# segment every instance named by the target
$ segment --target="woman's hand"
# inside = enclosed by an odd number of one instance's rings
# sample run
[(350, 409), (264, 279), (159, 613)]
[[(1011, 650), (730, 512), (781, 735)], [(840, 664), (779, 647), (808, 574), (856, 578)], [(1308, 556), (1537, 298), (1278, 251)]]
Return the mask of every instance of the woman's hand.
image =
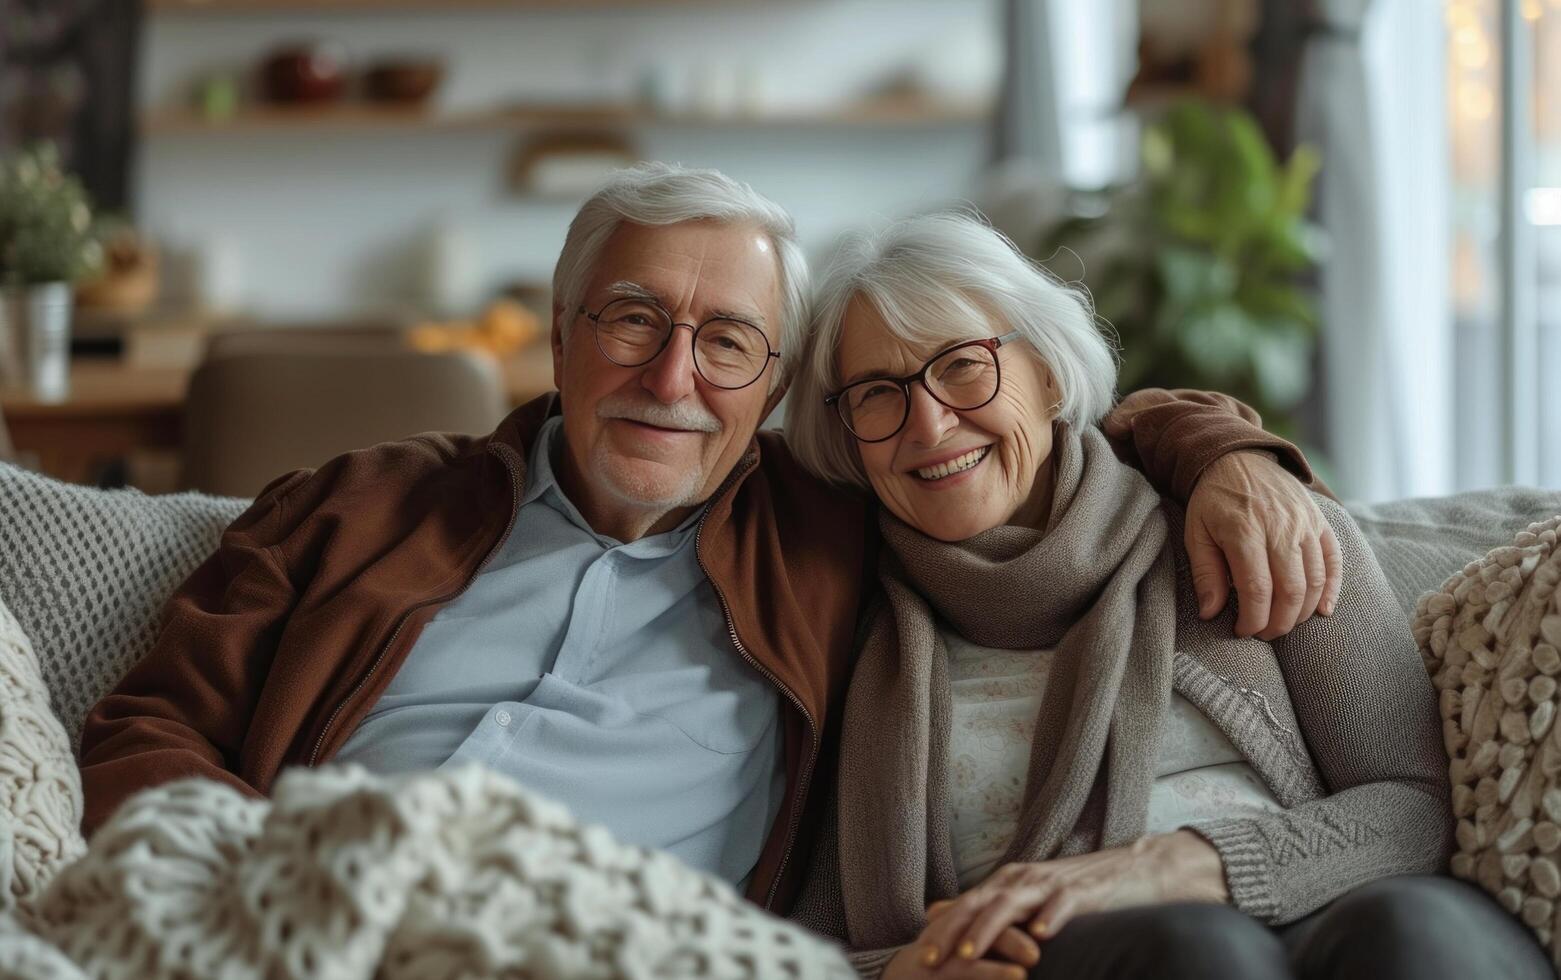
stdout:
[(991, 958), (966, 960), (935, 955), (936, 949), (925, 940), (926, 932), (916, 941), (902, 948), (883, 970), (880, 980), (1025, 980), (1031, 967), (1039, 962), (1040, 950), (1035, 940), (1017, 928), (1009, 927), (1000, 932), (990, 949)]
[(1187, 829), (1141, 839), (1128, 846), (1046, 862), (1005, 865), (980, 884), (952, 901), (935, 903), (928, 909), (929, 923), (916, 945), (929, 959), (935, 949), (939, 959), (978, 960), (986, 956), (998, 936), (1018, 923), (1039, 940), (1055, 935), (1076, 915), (1144, 905), (1184, 901), (1226, 903), (1229, 897), (1219, 853), (1201, 837)]

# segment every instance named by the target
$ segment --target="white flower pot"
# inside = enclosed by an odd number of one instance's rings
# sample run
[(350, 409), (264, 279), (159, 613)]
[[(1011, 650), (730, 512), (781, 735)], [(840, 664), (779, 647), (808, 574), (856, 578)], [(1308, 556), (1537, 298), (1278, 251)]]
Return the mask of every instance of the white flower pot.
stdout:
[(0, 378), (10, 385), (22, 388), (41, 401), (63, 401), (69, 394), (70, 334), (73, 300), (72, 287), (64, 281), (4, 289), (0, 309)]

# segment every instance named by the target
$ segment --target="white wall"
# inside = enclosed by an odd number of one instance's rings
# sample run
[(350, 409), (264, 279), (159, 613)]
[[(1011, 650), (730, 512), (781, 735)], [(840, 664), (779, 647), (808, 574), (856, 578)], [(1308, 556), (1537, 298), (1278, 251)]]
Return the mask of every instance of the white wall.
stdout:
[[(824, 107), (858, 97), (914, 63), (945, 75), (982, 74), (979, 62), (996, 58), (997, 0), (800, 0), (759, 4), (690, 4), (611, 10), (510, 10), (262, 15), (150, 14), (143, 37), (141, 105), (147, 109), (183, 103), (192, 80), (207, 70), (253, 66), (270, 48), (297, 38), (334, 38), (359, 59), (401, 52), (435, 53), (448, 65), (438, 105), (453, 110), (549, 99), (632, 99), (650, 66), (663, 63), (676, 81), (692, 80), (701, 63), (756, 65), (764, 101), (779, 110)], [(178, 247), (223, 243), (241, 268), (241, 293), (251, 311), (283, 318), (335, 315), (396, 305), (421, 296), (422, 250), (430, 228), (453, 225), (476, 253), (477, 278), (485, 289), (518, 279), (546, 281), (575, 203), (518, 197), (504, 187), (507, 164), (529, 137), (522, 131), (375, 130), (152, 134), (142, 140), (136, 178), (137, 219), (152, 233)], [(954, 122), (922, 127), (730, 126), (645, 125), (632, 130), (642, 156), (720, 168), (749, 181), (793, 211), (808, 249), (818, 252), (841, 230), (879, 215), (890, 216), (966, 195), (987, 157), (990, 136), (982, 123)]]

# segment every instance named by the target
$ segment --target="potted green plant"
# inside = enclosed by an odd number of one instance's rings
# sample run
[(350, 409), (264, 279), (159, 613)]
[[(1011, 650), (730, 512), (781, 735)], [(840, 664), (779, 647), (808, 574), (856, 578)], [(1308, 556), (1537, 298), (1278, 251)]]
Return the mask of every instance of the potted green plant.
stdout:
[(39, 398), (60, 399), (67, 393), (69, 341), (73, 282), (93, 273), (101, 263), (102, 251), (95, 233), (90, 202), (81, 182), (62, 171), (57, 151), (51, 143), (25, 149), (0, 163), (0, 336), (0, 367), (10, 382), (26, 384)]
[(1065, 249), (1079, 253), (1098, 314), (1118, 332), (1122, 350), (1120, 384), (1123, 392), (1145, 387), (1194, 387), (1226, 391), (1256, 408), (1274, 430), (1294, 435), (1293, 410), (1310, 389), (1318, 315), (1308, 275), (1320, 255), (1322, 234), (1306, 217), (1319, 157), (1303, 145), (1281, 164), (1249, 114), (1190, 100), (1174, 105), (1144, 129), (1141, 177), (1131, 185), (1110, 189), (1083, 203), (1090, 215), (1069, 217), (1043, 232), (1035, 254), (1046, 261)]

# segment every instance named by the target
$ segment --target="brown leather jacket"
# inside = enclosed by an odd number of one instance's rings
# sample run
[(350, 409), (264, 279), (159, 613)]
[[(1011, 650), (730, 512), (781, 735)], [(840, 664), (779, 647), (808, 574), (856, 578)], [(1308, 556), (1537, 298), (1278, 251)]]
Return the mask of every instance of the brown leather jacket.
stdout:
[[(515, 410), (487, 437), (424, 435), (351, 453), (277, 479), (225, 532), (218, 548), (169, 599), (156, 646), (88, 716), (81, 746), (86, 831), (91, 834), (134, 791), (194, 775), (222, 780), (249, 794), (267, 794), (284, 766), (324, 764), (338, 751), (396, 673), (427, 620), (465, 589), (511, 530), (522, 491), (528, 450), (543, 420), (558, 409), (551, 394)], [(750, 899), (783, 912), (794, 897), (810, 838), (809, 789), (821, 762), (828, 768), (838, 705), (846, 687), (857, 617), (870, 581), (877, 530), (866, 497), (824, 485), (800, 468), (775, 433), (761, 433), (713, 498), (696, 534), (698, 558), (721, 602), (734, 646), (785, 698), (786, 797), (751, 880)], [(1107, 431), (1124, 457), (1143, 461), (1161, 489), (1185, 499), (1203, 466), (1225, 452), (1249, 447), (1275, 451), (1304, 479), (1310, 476), (1296, 449), (1256, 428), (1256, 415), (1223, 396), (1145, 391), (1133, 396), (1107, 420)]]

